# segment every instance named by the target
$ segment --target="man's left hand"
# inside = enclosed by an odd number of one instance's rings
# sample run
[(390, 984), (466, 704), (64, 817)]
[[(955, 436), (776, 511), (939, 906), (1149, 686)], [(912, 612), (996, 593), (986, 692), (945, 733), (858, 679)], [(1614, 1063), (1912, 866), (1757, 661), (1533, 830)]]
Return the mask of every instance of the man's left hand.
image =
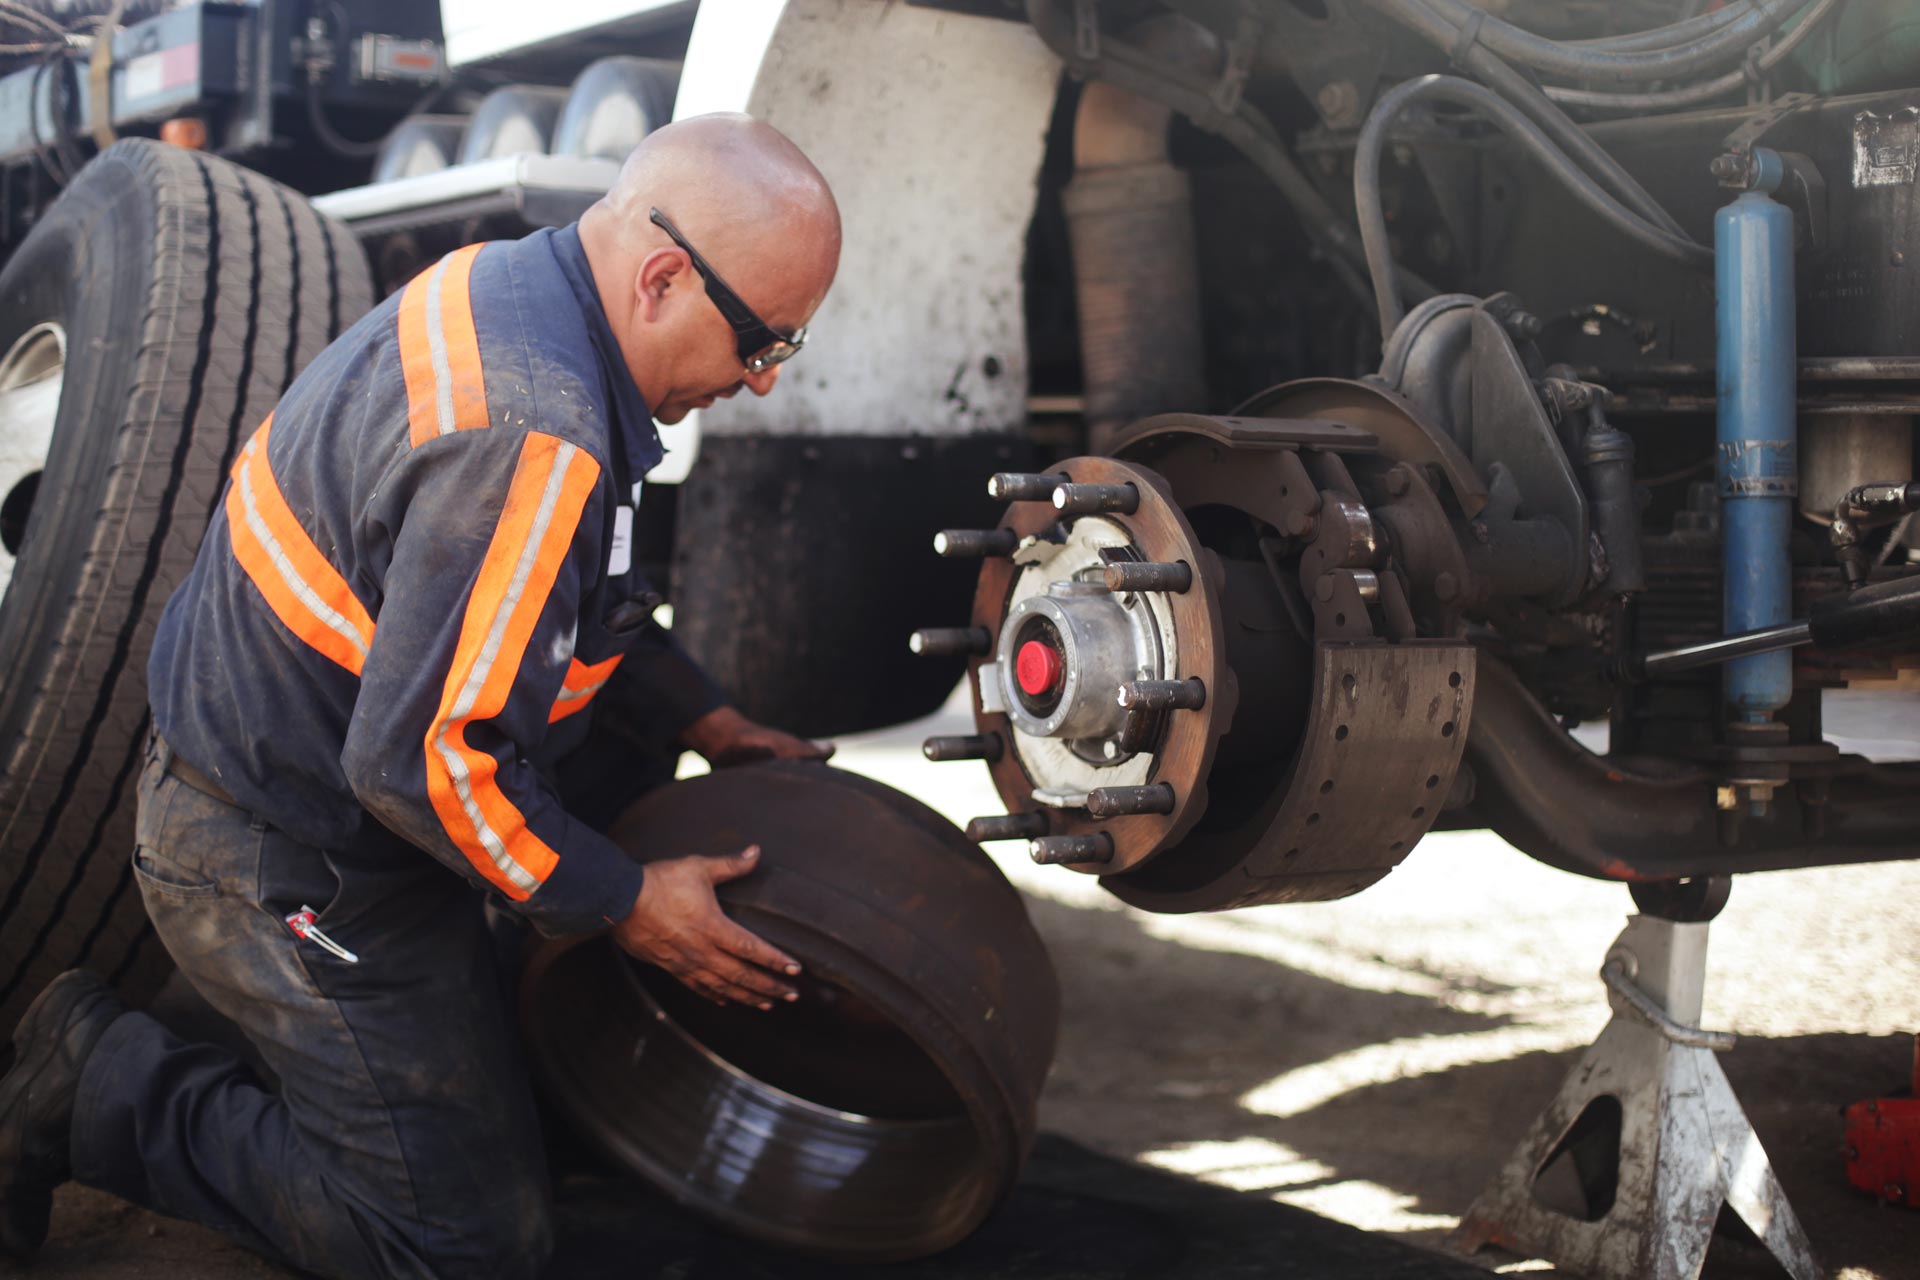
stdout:
[(682, 735), (682, 743), (701, 754), (714, 769), (769, 759), (827, 760), (835, 751), (834, 743), (809, 740), (753, 722), (731, 706), (723, 706), (694, 721)]

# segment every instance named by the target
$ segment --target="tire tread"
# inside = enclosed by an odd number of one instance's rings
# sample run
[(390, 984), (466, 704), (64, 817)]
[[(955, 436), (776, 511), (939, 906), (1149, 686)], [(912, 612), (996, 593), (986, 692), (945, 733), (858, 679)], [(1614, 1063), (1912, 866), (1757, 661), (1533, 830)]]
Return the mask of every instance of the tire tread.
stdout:
[(25, 720), (26, 730), (0, 776), (0, 1027), (10, 1027), (38, 987), (65, 968), (86, 963), (142, 994), (165, 976), (164, 956), (150, 936), (130, 871), (135, 783), (144, 754), (147, 721), (146, 661), (164, 604), (188, 573), (238, 446), (264, 419), (293, 376), (372, 303), (364, 256), (349, 234), (284, 187), (216, 158), (140, 141), (119, 143), (96, 159), (61, 200), (102, 218), (113, 189), (133, 185), (155, 210), (151, 276), (128, 393), (117, 412), (113, 461), (75, 591)]

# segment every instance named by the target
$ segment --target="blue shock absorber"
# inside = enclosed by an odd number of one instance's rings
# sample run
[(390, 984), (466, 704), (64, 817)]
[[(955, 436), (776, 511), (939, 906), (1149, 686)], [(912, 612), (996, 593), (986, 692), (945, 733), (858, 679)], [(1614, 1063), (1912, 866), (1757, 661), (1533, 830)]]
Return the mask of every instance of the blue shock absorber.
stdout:
[[(1768, 194), (1779, 187), (1784, 169), (1778, 154), (1756, 147), (1745, 167), (1745, 190), (1717, 213), (1715, 221), (1718, 400), (1718, 484), (1722, 505), (1725, 630), (1731, 634), (1789, 621), (1792, 604), (1789, 540), (1798, 484), (1796, 413), (1796, 351), (1792, 213)], [(1726, 665), (1723, 693), (1737, 721), (1764, 722), (1788, 703), (1792, 690), (1792, 657), (1784, 651), (1739, 658)]]

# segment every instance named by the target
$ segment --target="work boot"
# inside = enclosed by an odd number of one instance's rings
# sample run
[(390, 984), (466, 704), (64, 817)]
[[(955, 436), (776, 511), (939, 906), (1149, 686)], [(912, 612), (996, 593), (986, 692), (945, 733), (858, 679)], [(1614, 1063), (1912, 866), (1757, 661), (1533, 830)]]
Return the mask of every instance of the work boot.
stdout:
[(71, 1178), (70, 1131), (83, 1065), (107, 1027), (127, 1010), (102, 979), (85, 970), (71, 970), (54, 979), (28, 1008), (14, 1032), (15, 1061), (0, 1083), (0, 1256), (24, 1261), (31, 1258), (47, 1236), (53, 1189)]

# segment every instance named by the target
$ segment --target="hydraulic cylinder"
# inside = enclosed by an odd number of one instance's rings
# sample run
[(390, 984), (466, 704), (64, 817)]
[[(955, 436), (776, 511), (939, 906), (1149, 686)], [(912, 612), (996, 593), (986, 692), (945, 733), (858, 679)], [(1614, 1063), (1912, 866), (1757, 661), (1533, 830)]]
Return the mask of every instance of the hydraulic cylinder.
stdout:
[[(1789, 621), (1792, 603), (1789, 540), (1798, 486), (1796, 415), (1796, 350), (1792, 212), (1770, 196), (1784, 176), (1781, 158), (1769, 149), (1755, 148), (1744, 167), (1743, 192), (1716, 213), (1715, 226), (1717, 322), (1717, 477), (1722, 506), (1725, 631), (1732, 635)], [(1792, 656), (1784, 651), (1743, 657), (1727, 664), (1722, 691), (1736, 722), (1764, 723), (1789, 701), (1792, 690)]]

